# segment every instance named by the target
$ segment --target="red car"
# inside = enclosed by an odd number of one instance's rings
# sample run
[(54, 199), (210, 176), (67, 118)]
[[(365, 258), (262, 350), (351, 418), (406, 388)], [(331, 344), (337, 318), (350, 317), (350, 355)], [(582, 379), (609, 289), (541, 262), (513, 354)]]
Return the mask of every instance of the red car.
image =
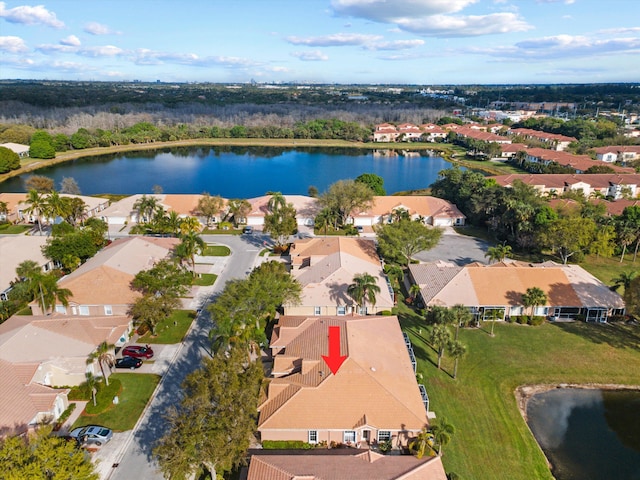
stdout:
[(148, 346), (131, 345), (125, 347), (122, 352), (122, 355), (137, 358), (143, 358), (148, 359), (153, 357), (154, 353), (152, 349)]

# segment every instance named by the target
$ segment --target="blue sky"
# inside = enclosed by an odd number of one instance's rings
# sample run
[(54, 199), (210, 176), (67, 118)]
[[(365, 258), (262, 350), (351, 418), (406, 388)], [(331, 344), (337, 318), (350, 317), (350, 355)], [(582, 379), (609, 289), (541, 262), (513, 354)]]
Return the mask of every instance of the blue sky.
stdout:
[(200, 0), (38, 0), (34, 2), (0, 0), (0, 79), (190, 81), (215, 82), (275, 82), (444, 84), (640, 82), (640, 0)]

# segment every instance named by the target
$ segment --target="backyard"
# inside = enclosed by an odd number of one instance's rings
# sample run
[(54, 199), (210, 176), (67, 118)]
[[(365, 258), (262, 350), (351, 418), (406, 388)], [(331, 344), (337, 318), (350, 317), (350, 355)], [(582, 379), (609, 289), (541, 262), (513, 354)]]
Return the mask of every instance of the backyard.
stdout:
[(593, 324), (579, 323), (545, 324), (539, 327), (497, 323), (495, 327), (495, 338), (489, 335), (490, 326), (461, 330), (460, 339), (467, 347), (467, 355), (460, 361), (457, 380), (452, 379), (453, 361), (445, 356), (442, 371), (436, 368), (437, 356), (428, 343), (429, 329), (420, 316), (401, 304), (398, 313), (403, 328), (410, 336), (418, 363), (418, 378), (426, 387), (431, 401), (430, 408), (440, 417), (444, 417), (457, 428), (450, 444), (444, 448), (443, 461), (448, 472), (455, 472), (463, 479), (502, 479), (507, 480), (552, 479), (546, 460), (518, 409), (514, 391), (520, 385), (575, 383), (580, 384), (599, 384), (640, 385), (640, 327), (617, 324)]

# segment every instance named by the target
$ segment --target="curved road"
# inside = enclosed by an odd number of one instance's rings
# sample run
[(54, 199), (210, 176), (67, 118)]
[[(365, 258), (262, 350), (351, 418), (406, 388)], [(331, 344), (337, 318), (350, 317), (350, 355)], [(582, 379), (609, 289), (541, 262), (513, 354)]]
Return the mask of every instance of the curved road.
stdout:
[[(163, 436), (167, 428), (164, 417), (170, 406), (179, 404), (182, 394), (181, 385), (186, 376), (199, 366), (202, 358), (208, 355), (208, 333), (213, 325), (205, 308), (203, 308), (185, 339), (171, 366), (163, 378), (154, 396), (137, 426), (123, 443), (121, 447), (123, 451), (116, 460), (118, 466), (111, 469), (105, 478), (126, 480), (137, 479), (143, 480), (155, 479), (162, 480), (163, 476), (158, 470), (152, 452), (157, 440)], [(216, 280), (213, 291), (207, 302), (211, 302), (223, 289), (228, 280), (239, 278), (244, 278), (253, 268), (264, 241), (270, 242), (268, 237), (257, 234), (237, 236), (203, 235), (204, 242), (228, 245), (231, 249), (232, 253), (224, 270)]]

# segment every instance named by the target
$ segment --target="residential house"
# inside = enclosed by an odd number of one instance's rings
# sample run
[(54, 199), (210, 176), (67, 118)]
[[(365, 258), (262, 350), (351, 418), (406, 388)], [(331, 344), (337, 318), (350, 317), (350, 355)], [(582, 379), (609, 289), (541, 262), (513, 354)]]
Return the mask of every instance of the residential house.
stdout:
[[(313, 226), (315, 218), (319, 212), (320, 208), (315, 198), (302, 195), (283, 195), (287, 203), (291, 203), (296, 211), (296, 218), (298, 226)], [(248, 226), (261, 227), (264, 225), (264, 218), (269, 212), (268, 205), (271, 195), (266, 195), (249, 199), (248, 200), (251, 205), (251, 210), (246, 219)]]
[(468, 126), (462, 126), (455, 130), (456, 135), (460, 138), (469, 138), (475, 140), (491, 143), (506, 144), (512, 143), (511, 139), (505, 136), (498, 135), (494, 133), (485, 131), (480, 128), (475, 128)]
[[(395, 447), (404, 446), (428, 424), (427, 413), (398, 320), (396, 316), (338, 317), (282, 316), (275, 327), (270, 346), (274, 359), (272, 373), (265, 399), (259, 407), (258, 431), (262, 440), (295, 440), (313, 443), (326, 442), (329, 446), (332, 442), (354, 446), (372, 445), (390, 440)], [(347, 357), (334, 375), (321, 356), (328, 355), (330, 327), (338, 327), (340, 336), (340, 354)]]
[(530, 313), (523, 304), (522, 296), (529, 288), (538, 287), (547, 295), (547, 303), (536, 308), (534, 314), (555, 318), (583, 318), (587, 321), (606, 322), (609, 316), (623, 314), (625, 310), (624, 302), (619, 295), (578, 265), (563, 265), (552, 262), (536, 264), (506, 260), (490, 265), (476, 263), (460, 266), (445, 262), (409, 265), (411, 281), (420, 286), (420, 294), (426, 306), (436, 305), (450, 307), (459, 304), (467, 306), (478, 320), (495, 319), (499, 320)]
[(424, 124), (420, 126), (420, 127), (424, 133), (422, 138), (429, 142), (435, 142), (439, 139), (445, 139), (448, 133), (444, 129), (437, 125), (433, 124)]
[(524, 144), (518, 143), (513, 143), (509, 144), (501, 144), (501, 148), (502, 152), (501, 154), (501, 158), (506, 159), (514, 158), (518, 152), (522, 151), (526, 151), (528, 147)]
[(576, 138), (558, 134), (551, 133), (525, 128), (514, 128), (507, 130), (509, 135), (519, 136), (528, 139), (533, 139), (548, 144), (551, 149), (558, 151), (563, 151), (568, 147), (570, 143), (577, 142)]
[(385, 124), (376, 125), (373, 136), (373, 142), (394, 142), (398, 138), (399, 134), (396, 127), (394, 125), (387, 123), (383, 123)]
[(40, 424), (57, 420), (69, 405), (68, 397), (69, 389), (57, 389), (34, 383), (30, 380), (38, 366), (37, 364), (16, 364), (0, 359), (0, 406), (0, 438), (16, 435), (24, 434), (35, 428)]
[[(5, 219), (11, 222), (23, 222), (34, 223), (38, 216), (38, 212), (25, 213), (25, 210), (31, 206), (27, 202), (28, 194), (24, 193), (0, 193), (0, 201), (6, 202), (8, 207), (8, 213)], [(80, 198), (86, 205), (84, 213), (86, 218), (98, 216), (109, 204), (108, 199), (80, 195), (64, 194), (60, 194), (61, 197), (72, 198)], [(53, 223), (57, 219), (46, 219), (49, 223)], [(47, 194), (42, 195), (46, 198)]]
[(535, 188), (542, 194), (551, 195), (561, 195), (567, 191), (582, 192), (586, 197), (595, 196), (601, 196), (617, 200), (626, 197), (636, 198), (640, 193), (640, 174), (518, 174), (491, 177), (500, 185), (506, 187), (511, 187), (515, 181), (520, 181)]
[(42, 268), (43, 272), (50, 271), (54, 266), (52, 261), (45, 257), (42, 252), (42, 248), (46, 243), (47, 237), (36, 235), (32, 236), (16, 235), (0, 236), (0, 301), (7, 300), (7, 294), (12, 288), (12, 283), (17, 280), (16, 268), (23, 262), (27, 260), (35, 261)]
[(25, 158), (29, 156), (30, 146), (28, 145), (21, 144), (9, 142), (0, 144), (0, 146), (8, 149), (12, 151), (22, 158)]
[(414, 196), (374, 196), (371, 207), (359, 212), (353, 212), (350, 221), (356, 226), (373, 226), (393, 222), (401, 212), (405, 212), (413, 220), (419, 220), (426, 225), (441, 226), (461, 226), (465, 224), (466, 216), (452, 203), (436, 197), (420, 195)]
[[(130, 223), (138, 223), (139, 220), (138, 216), (139, 212), (134, 207), (137, 201), (143, 197), (142, 193), (141, 194), (131, 195), (113, 203), (101, 213), (101, 218), (110, 225), (124, 225)], [(145, 195), (148, 197), (153, 197), (160, 203), (164, 196), (165, 195)]]
[(103, 342), (122, 346), (128, 339), (132, 321), (126, 316), (94, 317), (73, 318), (55, 314), (47, 316), (13, 316), (0, 325), (0, 422), (0, 435), (23, 433), (43, 422), (56, 420), (68, 406), (67, 386), (80, 385), (86, 378), (86, 371), (100, 376), (101, 370), (96, 363), (86, 365), (87, 357)]
[[(579, 174), (583, 173), (591, 167), (601, 166), (601, 162), (593, 160), (587, 155), (575, 155), (561, 151), (557, 151), (540, 148), (530, 148), (526, 150), (526, 161), (546, 165), (553, 163), (567, 167), (573, 168)], [(628, 167), (622, 167), (615, 165), (609, 166), (617, 173), (627, 173), (631, 174), (635, 173), (635, 169)]]
[[(292, 245), (289, 258), (291, 275), (302, 285), (301, 303), (284, 305), (285, 315), (306, 315), (310, 316), (343, 315), (359, 313), (376, 314), (382, 311), (391, 309), (394, 305), (394, 295), (387, 278), (383, 272), (382, 265), (377, 253), (375, 244), (372, 240), (355, 238), (337, 237), (318, 237), (295, 241)], [(380, 291), (376, 296), (375, 306), (367, 302), (364, 310), (359, 310), (353, 298), (348, 295), (347, 290), (354, 276), (367, 273), (374, 277)]]
[(398, 139), (402, 141), (419, 141), (424, 133), (422, 129), (415, 125), (408, 123), (404, 123), (397, 126), (398, 135)]
[[(77, 316), (94, 316), (127, 315), (129, 308), (141, 294), (133, 289), (130, 284), (138, 272), (151, 268), (157, 261), (169, 257), (179, 241), (174, 238), (130, 237), (123, 239), (118, 239), (102, 250), (72, 273), (59, 280), (59, 287), (71, 290), (68, 308), (61, 304), (55, 306), (55, 312)], [(35, 301), (31, 305), (34, 314), (42, 314), (40, 307)]]
[(634, 161), (640, 158), (640, 145), (628, 145), (624, 146), (612, 146), (598, 147), (594, 149), (597, 160), (609, 163), (617, 162), (626, 163), (624, 162)]
[(280, 480), (396, 480), (446, 480), (447, 478), (440, 456), (431, 457), (426, 456), (418, 460), (415, 456), (401, 455), (382, 455), (370, 450), (353, 452), (349, 450), (344, 450), (341, 455), (335, 455), (335, 450), (321, 450), (310, 452), (304, 455), (285, 455), (267, 451), (252, 455), (249, 466), (247, 480), (263, 480), (267, 479)]

